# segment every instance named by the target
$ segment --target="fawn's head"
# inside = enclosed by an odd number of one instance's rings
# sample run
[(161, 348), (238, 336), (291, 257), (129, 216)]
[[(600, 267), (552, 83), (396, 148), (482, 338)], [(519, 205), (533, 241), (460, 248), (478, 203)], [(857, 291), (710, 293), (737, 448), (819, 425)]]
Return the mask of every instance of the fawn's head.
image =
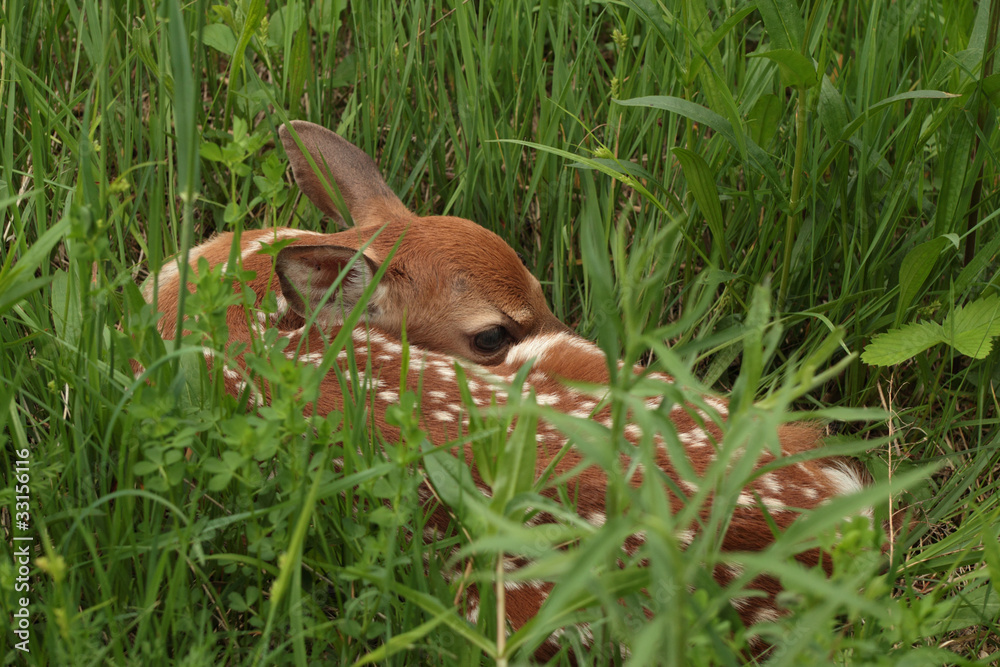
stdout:
[[(299, 120), (278, 130), (298, 184), (309, 199), (331, 218), (343, 219), (333, 195), (335, 185), (356, 227), (331, 236), (335, 245), (293, 245), (280, 252), (276, 269), (282, 284), (282, 291), (293, 311), (303, 316), (319, 307), (320, 320), (336, 325), (343, 310), (351, 310), (379, 266), (388, 258), (389, 265), (368, 307), (369, 321), (378, 328), (398, 337), (404, 322), (409, 340), (425, 348), (459, 356), (484, 365), (503, 363), (510, 345), (539, 334), (569, 330), (548, 309), (539, 283), (514, 252), (499, 236), (468, 220), (449, 216), (420, 217), (408, 210), (386, 184), (371, 157), (328, 129)], [(322, 303), (326, 289), (359, 248), (370, 241), (363, 258), (349, 270), (338, 299)]]

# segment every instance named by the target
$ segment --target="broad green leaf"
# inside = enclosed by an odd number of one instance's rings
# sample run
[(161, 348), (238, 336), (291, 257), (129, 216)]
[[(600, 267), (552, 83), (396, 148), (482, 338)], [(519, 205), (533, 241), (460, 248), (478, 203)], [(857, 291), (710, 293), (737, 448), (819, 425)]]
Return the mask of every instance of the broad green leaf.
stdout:
[(988, 581), (975, 587), (969, 586), (962, 590), (961, 594), (952, 599), (951, 610), (947, 617), (935, 624), (935, 631), (941, 633), (954, 632), (968, 627), (992, 623), (1000, 616), (1000, 594), (995, 591)]
[(353, 53), (349, 53), (337, 66), (329, 80), (328, 85), (332, 88), (339, 88), (354, 85), (358, 77), (357, 66), (357, 56)]
[(309, 3), (309, 21), (314, 30), (322, 34), (335, 33), (340, 24), (339, 17), (346, 8), (347, 4), (347, 0), (319, 0)]
[(820, 121), (827, 136), (834, 141), (841, 137), (849, 122), (847, 109), (842, 95), (836, 88), (828, 76), (822, 76), (818, 99), (818, 112)]
[(993, 341), (993, 337), (989, 335), (985, 326), (969, 330), (957, 331), (952, 338), (945, 340), (963, 355), (978, 359), (982, 359), (989, 355), (992, 348)]
[(689, 187), (711, 231), (714, 244), (722, 260), (724, 268), (728, 269), (722, 210), (717, 185), (712, 171), (709, 166), (701, 156), (684, 148), (677, 147), (672, 150), (680, 163)]
[(872, 365), (893, 365), (906, 360), (940, 342), (948, 343), (961, 354), (979, 359), (986, 357), (992, 348), (993, 337), (1000, 336), (1000, 296), (994, 294), (977, 300), (965, 306), (955, 308), (945, 319), (941, 325), (931, 322), (912, 323), (874, 337), (862, 355), (862, 361)]
[(942, 153), (942, 180), (934, 224), (935, 233), (939, 235), (949, 232), (957, 232), (964, 223), (964, 210), (960, 204), (966, 189), (966, 173), (971, 168), (973, 160), (971, 155), (973, 139), (976, 131), (972, 123), (963, 116), (958, 115), (951, 129), (945, 149)]
[(70, 284), (69, 275), (63, 271), (56, 271), (53, 276), (51, 289), (52, 299), (53, 321), (57, 334), (61, 340), (75, 344), (79, 338), (82, 327), (83, 313), (79, 301), (79, 293)]
[(1000, 334), (1000, 297), (995, 294), (977, 300), (965, 306), (956, 308), (945, 319), (942, 326), (947, 342), (955, 347), (962, 354), (980, 359), (986, 357), (992, 346), (992, 339)]
[(986, 76), (982, 81), (982, 88), (985, 95), (989, 98), (991, 103), (995, 106), (1000, 105), (1000, 72)]
[(228, 56), (232, 55), (236, 47), (236, 38), (232, 31), (227, 25), (220, 23), (217, 23), (204, 26), (202, 33), (202, 42), (206, 45), (219, 51)]
[(536, 466), (538, 447), (535, 437), (538, 424), (537, 416), (533, 414), (522, 414), (518, 419), (513, 432), (506, 440), (497, 469), (496, 480), (493, 486), (493, 507), (496, 511), (506, 514), (509, 501), (518, 494), (530, 491), (534, 485), (537, 470)]
[(216, 162), (222, 162), (224, 159), (221, 148), (216, 144), (205, 141), (201, 143), (199, 147), (199, 154), (205, 159)]
[(784, 85), (800, 88), (810, 88), (817, 83), (817, 71), (815, 65), (811, 59), (796, 51), (785, 49), (776, 49), (767, 51), (751, 53), (749, 57), (759, 57), (766, 58), (775, 62), (779, 65)]
[[(485, 510), (487, 504), (483, 495), (476, 486), (468, 467), (445, 449), (436, 449), (429, 443), (425, 441), (423, 448), (426, 454), (423, 460), (423, 466), (437, 494), (444, 504), (456, 511), (474, 506)], [(482, 524), (483, 512), (463, 512), (463, 521), (467, 526), (471, 523)], [(475, 525), (474, 532), (481, 534), (485, 531), (486, 525)]]
[(988, 3), (982, 2), (979, 7), (968, 42), (967, 48), (972, 49), (985, 50), (987, 42), (987, 37), (989, 30), (990, 7), (994, 3)]
[(793, 0), (758, 0), (757, 5), (764, 23), (766, 31), (770, 38), (772, 45), (779, 49), (791, 49), (801, 52), (804, 32), (804, 24), (798, 3)]
[(776, 95), (770, 94), (765, 94), (760, 96), (748, 115), (746, 125), (753, 142), (762, 147), (769, 145), (780, 125), (780, 121), (784, 110), (784, 101)]
[(301, 2), (293, 0), (286, 5), (280, 7), (270, 15), (268, 25), (268, 41), (271, 46), (281, 48), (286, 47), (286, 41), (290, 41), (291, 36), (297, 33), (306, 18), (304, 8)]
[(948, 239), (944, 237), (939, 237), (916, 246), (908, 252), (901, 265), (899, 275), (900, 294), (897, 307), (896, 320), (897, 327), (901, 324), (905, 313), (930, 274), (938, 258), (948, 245)]
[(862, 353), (861, 360), (870, 365), (883, 366), (895, 365), (909, 359), (923, 351), (944, 340), (944, 334), (940, 324), (933, 322), (920, 322), (906, 325), (875, 336)]

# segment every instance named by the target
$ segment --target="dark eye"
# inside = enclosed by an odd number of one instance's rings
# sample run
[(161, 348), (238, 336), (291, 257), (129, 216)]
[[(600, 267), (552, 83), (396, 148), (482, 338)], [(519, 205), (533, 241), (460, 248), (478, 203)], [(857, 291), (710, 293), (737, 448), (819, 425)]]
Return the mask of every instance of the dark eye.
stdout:
[(504, 327), (500, 326), (496, 326), (476, 334), (473, 340), (476, 350), (481, 353), (486, 354), (491, 354), (496, 352), (503, 348), (510, 340), (510, 335)]

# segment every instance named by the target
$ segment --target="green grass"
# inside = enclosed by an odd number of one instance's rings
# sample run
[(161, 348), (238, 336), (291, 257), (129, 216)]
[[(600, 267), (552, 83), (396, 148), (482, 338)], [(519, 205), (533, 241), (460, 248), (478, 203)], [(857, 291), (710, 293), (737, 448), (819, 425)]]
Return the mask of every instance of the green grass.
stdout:
[[(425, 473), (442, 485), (455, 474), (424, 458), (418, 425), (402, 410), (403, 442), (371, 443), (358, 405), (326, 420), (305, 420), (300, 411), (319, 378), (264, 349), (253, 367), (277, 387), (273, 405), (255, 415), (224, 394), (197, 347), (161, 341), (135, 287), (153, 266), (219, 231), (277, 225), (330, 228), (286, 183), (284, 156), (272, 144), (279, 123), (301, 117), (334, 129), (376, 157), (389, 183), (414, 211), (465, 216), (495, 231), (528, 259), (559, 317), (621, 359), (640, 360), (733, 396), (726, 447), (766, 445), (777, 425), (802, 410), (843, 423), (830, 446), (862, 457), (878, 482), (870, 493), (815, 512), (762, 556), (738, 556), (747, 573), (777, 570), (794, 613), (761, 631), (780, 644), (770, 664), (991, 664), (1000, 659), (1000, 448), (996, 434), (998, 353), (981, 345), (994, 337), (1000, 241), (995, 46), (997, 2), (815, 0), (624, 2), (247, 2), (233, 4), (6, 0), (0, 8), (0, 437), (2, 449), (0, 609), (7, 618), (19, 608), (11, 536), (31, 536), (31, 654), (12, 651), (16, 636), (0, 632), (0, 655), (14, 664), (350, 664), (369, 656), (376, 664), (522, 663), (551, 630), (587, 620), (603, 648), (624, 640), (635, 664), (739, 664), (748, 639), (706, 565), (727, 561), (708, 531), (685, 552), (676, 547), (664, 489), (652, 483), (633, 490), (612, 473), (608, 499), (629, 511), (602, 526), (519, 526), (536, 488), (512, 505), (456, 507), (461, 536), (431, 546), (420, 541), (422, 514), (412, 500)], [(445, 579), (455, 549), (475, 557), (472, 579), (489, 582), (501, 552), (531, 554), (533, 575), (559, 582), (546, 611), (499, 654), (492, 596), (473, 627), (454, 606), (456, 584)], [(872, 532), (837, 519), (866, 500), (889, 513), (889, 482), (911, 518), (887, 563), (873, 556)], [(206, 280), (189, 304), (220, 349), (228, 338), (218, 315), (233, 297)], [(16, 450), (30, 449), (30, 530), (14, 530)], [(719, 471), (709, 481), (719, 498), (708, 528), (722, 526), (748, 471)], [(831, 546), (833, 578), (787, 563), (804, 539)], [(644, 529), (648, 567), (616, 562), (623, 537)], [(578, 443), (597, 461), (623, 445), (617, 428)], [(891, 366), (872, 366), (858, 357), (874, 340), (906, 353)], [(616, 406), (625, 407), (643, 389), (617, 379)], [(942, 325), (932, 346), (919, 349), (920, 322)], [(497, 442), (489, 420), (478, 437), (513, 451), (529, 441)], [(141, 359), (153, 384), (134, 378), (128, 359)], [(496, 464), (516, 478), (516, 456)]]

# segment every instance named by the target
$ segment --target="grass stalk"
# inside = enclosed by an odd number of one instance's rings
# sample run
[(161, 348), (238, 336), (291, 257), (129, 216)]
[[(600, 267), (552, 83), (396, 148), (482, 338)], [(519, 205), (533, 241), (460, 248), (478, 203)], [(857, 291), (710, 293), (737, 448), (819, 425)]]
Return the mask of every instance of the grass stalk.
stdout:
[(791, 184), (788, 203), (789, 208), (786, 220), (783, 248), (783, 256), (778, 303), (778, 310), (784, 310), (789, 288), (789, 279), (791, 272), (792, 253), (797, 233), (801, 190), (804, 175), (802, 168), (805, 156), (806, 133), (807, 97), (808, 89), (800, 86), (797, 90), (797, 98), (794, 119), (794, 125), (796, 138), (795, 145), (794, 159), (791, 176)]
[(506, 624), (506, 589), (504, 581), (505, 572), (504, 567), (504, 553), (497, 554), (495, 572), (495, 578), (497, 625), (497, 667), (507, 667), (508, 661), (506, 654), (507, 629)]
[[(980, 77), (977, 122), (979, 131), (973, 139), (973, 151), (971, 155), (975, 156), (980, 149), (981, 137), (986, 136), (993, 131), (989, 126), (989, 103), (983, 96), (983, 84), (992, 73), (997, 45), (997, 36), (1000, 29), (1000, 0), (991, 0), (990, 6), (985, 50)], [(974, 259), (977, 249), (977, 223), (982, 214), (982, 194), (984, 174), (987, 162), (983, 159), (975, 179), (967, 215), (967, 232), (964, 253), (964, 262), (967, 267)]]

